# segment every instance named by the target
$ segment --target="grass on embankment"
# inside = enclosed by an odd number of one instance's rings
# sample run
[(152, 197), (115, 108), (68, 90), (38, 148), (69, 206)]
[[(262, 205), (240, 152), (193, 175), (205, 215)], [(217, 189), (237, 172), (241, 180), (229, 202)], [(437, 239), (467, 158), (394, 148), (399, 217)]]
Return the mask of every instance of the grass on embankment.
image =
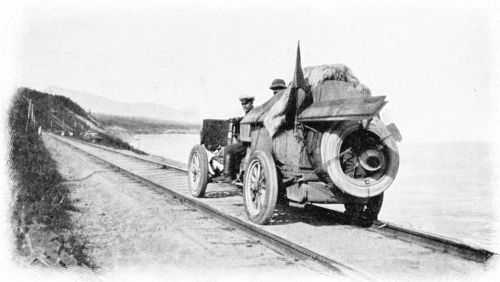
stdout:
[(13, 99), (9, 114), (10, 149), (9, 162), (9, 170), (14, 184), (12, 188), (13, 199), (11, 219), (12, 227), (16, 240), (16, 250), (26, 264), (39, 264), (47, 266), (56, 266), (83, 265), (93, 268), (85, 252), (85, 240), (74, 233), (69, 211), (76, 211), (69, 197), (70, 191), (65, 185), (64, 180), (57, 170), (56, 163), (50, 156), (41, 139), (37, 134), (34, 126), (26, 126), (27, 122), (28, 102), (18, 93)]
[[(102, 139), (96, 142), (98, 144), (106, 146), (117, 149), (128, 150), (141, 155), (146, 155), (146, 153), (140, 150), (135, 148), (128, 143), (122, 140), (121, 139), (108, 134), (101, 134)], [(82, 138), (78, 138), (82, 140), (84, 140)]]

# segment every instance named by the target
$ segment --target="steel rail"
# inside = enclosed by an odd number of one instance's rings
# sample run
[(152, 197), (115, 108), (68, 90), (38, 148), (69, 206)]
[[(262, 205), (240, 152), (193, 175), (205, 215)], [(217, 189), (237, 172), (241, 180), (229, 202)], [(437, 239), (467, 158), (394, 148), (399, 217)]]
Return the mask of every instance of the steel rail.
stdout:
[[(119, 154), (135, 159), (142, 161), (148, 162), (159, 166), (165, 168), (169, 167), (183, 172), (187, 172), (187, 169), (184, 168), (180, 162), (175, 161), (171, 160), (168, 162), (164, 162), (156, 161), (134, 155), (124, 153), (112, 148), (106, 147), (104, 146), (91, 143), (76, 138), (72, 138), (69, 140), (73, 141), (89, 146), (115, 153)], [(55, 137), (63, 142), (67, 143), (58, 136), (53, 134), (49, 134), (54, 137)]]
[[(70, 143), (56, 135), (52, 135), (57, 140), (96, 160), (109, 166), (113, 169), (135, 180), (152, 188), (158, 192), (167, 194), (180, 202), (225, 222), (238, 229), (260, 239), (269, 245), (299, 259), (309, 259), (317, 262), (326, 267), (335, 273), (347, 277), (365, 280), (371, 277), (371, 276), (353, 268), (303, 247), (239, 219), (225, 214), (218, 210), (204, 203), (200, 202), (152, 181), (127, 170)], [(153, 161), (119, 152), (115, 150), (78, 140), (78, 142), (86, 145), (90, 145), (99, 149), (105, 150), (141, 161), (149, 162), (164, 167), (170, 164)], [(185, 172), (185, 170), (173, 167), (174, 169)]]
[[(416, 243), (439, 252), (449, 253), (462, 258), (472, 260), (477, 262), (484, 263), (497, 254), (482, 247), (469, 244), (456, 239), (444, 237), (439, 235), (407, 228), (388, 222), (376, 220), (371, 227), (363, 228), (368, 231), (375, 232), (387, 236), (394, 237), (403, 241), (412, 243)], [(151, 163), (165, 168), (170, 167), (183, 172), (188, 172), (185, 168), (173, 161), (173, 163), (155, 161), (128, 154), (123, 153), (113, 149), (72, 138), (75, 141), (87, 145), (142, 161)], [(220, 212), (213, 209), (209, 206), (203, 203), (198, 202), (176, 192), (172, 191), (177, 198), (181, 199), (185, 198), (188, 203), (196, 205), (201, 205), (199, 209), (211, 209), (208, 212), (212, 213), (212, 209), (218, 217), (223, 216)], [(314, 205), (307, 206), (320, 212), (327, 212), (340, 213), (324, 207)], [(252, 232), (257, 228), (236, 218), (230, 218), (239, 222), (238, 224), (248, 225)], [(268, 233), (271, 237), (276, 235)], [(58, 140), (64, 141), (57, 136)], [(147, 182), (152, 182), (145, 179), (143, 180)], [(163, 187), (161, 189), (169, 189)], [(135, 176), (141, 178), (140, 176)]]
[(478, 246), (474, 246), (453, 238), (449, 238), (427, 232), (410, 229), (391, 223), (377, 220), (367, 230), (389, 236), (393, 236), (401, 240), (413, 243), (417, 243), (421, 245), (441, 252), (450, 253), (463, 258), (483, 263), (487, 261), (496, 254), (493, 252)]

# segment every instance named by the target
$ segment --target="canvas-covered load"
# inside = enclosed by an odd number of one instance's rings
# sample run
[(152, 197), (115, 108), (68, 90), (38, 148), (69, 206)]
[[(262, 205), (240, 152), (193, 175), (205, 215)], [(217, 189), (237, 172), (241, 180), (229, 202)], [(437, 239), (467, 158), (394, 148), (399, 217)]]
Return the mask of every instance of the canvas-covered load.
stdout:
[[(263, 123), (272, 137), (286, 121), (287, 112), (290, 112), (292, 107), (294, 111), (298, 105), (299, 111), (297, 117), (299, 121), (351, 120), (357, 120), (367, 118), (377, 114), (386, 103), (384, 96), (376, 97), (372, 97), (369, 89), (359, 82), (357, 78), (347, 66), (340, 64), (333, 64), (329, 65), (323, 65), (304, 68), (304, 77), (311, 89), (307, 93), (301, 90), (294, 89), (290, 86), (282, 92), (274, 96), (264, 104), (253, 109), (241, 122), (242, 124)], [(294, 94), (299, 97), (293, 97)]]
[(299, 121), (321, 121), (344, 120), (358, 120), (368, 118), (379, 112), (386, 102), (384, 96), (372, 97), (369, 89), (358, 81), (352, 72), (347, 66), (340, 64), (324, 65), (312, 67), (306, 67), (304, 70), (305, 77), (311, 87), (311, 92), (313, 100), (313, 104), (309, 106), (297, 116)]
[(314, 102), (329, 100), (333, 100), (350, 98), (365, 97), (371, 97), (369, 91), (361, 91), (354, 86), (350, 83), (342, 81), (328, 80), (316, 86), (311, 88), (311, 92), (313, 97)]
[(300, 121), (322, 121), (345, 120), (359, 120), (368, 118), (377, 114), (386, 103), (385, 96), (379, 96), (371, 97), (368, 91), (359, 90), (349, 83), (338, 81), (331, 81), (326, 81), (311, 89), (313, 99), (313, 103), (298, 115), (297, 119)]
[[(359, 79), (355, 76), (350, 68), (342, 64), (332, 64), (328, 65), (323, 65), (307, 67), (304, 68), (304, 77), (310, 86), (313, 96), (314, 102), (321, 100), (329, 100), (347, 98), (351, 96), (370, 96), (370, 90), (364, 85), (360, 83)], [(334, 81), (336, 83), (327, 83)]]
[[(347, 66), (339, 64), (333, 64), (331, 65), (324, 65), (304, 68), (305, 78), (310, 86), (313, 98), (313, 102), (324, 100), (331, 100), (351, 97), (355, 97), (362, 95), (367, 97), (370, 96), (370, 90), (360, 83), (358, 79), (353, 75), (351, 70)], [(287, 89), (275, 95), (265, 103), (256, 107), (249, 113), (244, 118), (240, 123), (259, 123), (263, 122), (268, 113), (271, 109), (275, 112), (284, 112), (286, 106), (289, 101), (289, 96), (292, 89), (289, 85)]]

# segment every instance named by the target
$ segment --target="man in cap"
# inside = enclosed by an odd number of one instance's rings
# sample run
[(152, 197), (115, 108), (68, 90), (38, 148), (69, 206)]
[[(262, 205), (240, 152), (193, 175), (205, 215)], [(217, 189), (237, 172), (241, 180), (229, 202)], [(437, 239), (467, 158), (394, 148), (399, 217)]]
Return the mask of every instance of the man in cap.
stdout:
[[(247, 146), (243, 142), (239, 141), (225, 147), (224, 164), (224, 168), (223, 175), (212, 179), (213, 182), (218, 182), (232, 183), (233, 169), (234, 163), (241, 161), (245, 157)], [(246, 116), (253, 108), (254, 96), (243, 96), (239, 98)], [(233, 122), (239, 122), (244, 118), (242, 117), (238, 118), (234, 118)]]
[(255, 98), (252, 96), (243, 96), (239, 98), (239, 99), (242, 105), (243, 109), (245, 113), (245, 116), (250, 111), (253, 109), (253, 103)]
[(270, 88), (273, 92), (273, 95), (275, 95), (281, 91), (287, 88), (287, 87), (284, 80), (278, 78), (273, 80), (271, 85)]

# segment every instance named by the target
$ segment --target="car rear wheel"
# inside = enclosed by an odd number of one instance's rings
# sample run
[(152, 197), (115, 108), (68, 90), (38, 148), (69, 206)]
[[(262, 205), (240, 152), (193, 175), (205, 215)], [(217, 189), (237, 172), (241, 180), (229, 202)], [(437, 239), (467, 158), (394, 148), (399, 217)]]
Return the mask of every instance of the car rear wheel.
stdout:
[(276, 206), (278, 191), (278, 181), (276, 169), (274, 161), (272, 157), (269, 153), (258, 150), (251, 155), (245, 174), (243, 192), (245, 210), (248, 217), (254, 223), (262, 225), (268, 224), (270, 219), (272, 216)]
[(191, 151), (188, 164), (188, 184), (190, 192), (194, 197), (202, 197), (204, 196), (208, 181), (208, 158), (204, 147), (200, 145), (195, 145)]

